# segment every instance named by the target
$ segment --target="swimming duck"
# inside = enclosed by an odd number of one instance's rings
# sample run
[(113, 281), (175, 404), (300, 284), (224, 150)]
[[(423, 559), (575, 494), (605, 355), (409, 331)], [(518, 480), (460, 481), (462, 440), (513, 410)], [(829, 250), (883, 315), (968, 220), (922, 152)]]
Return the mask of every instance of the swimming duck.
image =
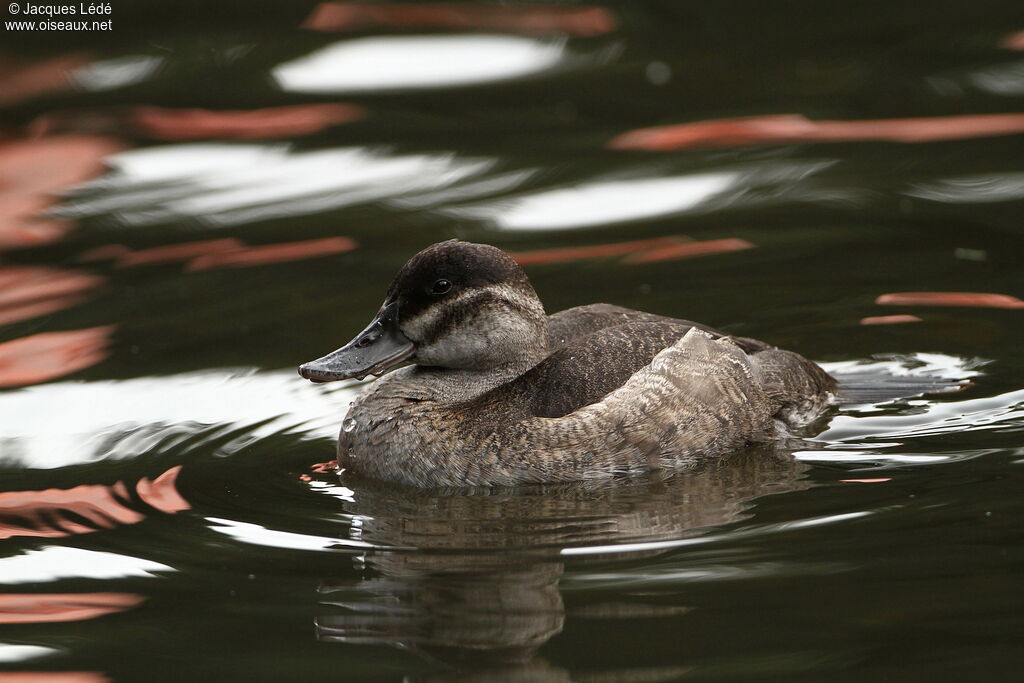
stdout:
[(687, 467), (753, 443), (769, 441), (820, 416), (834, 400), (836, 384), (821, 368), (799, 355), (752, 339), (730, 336), (701, 324), (604, 304), (585, 305), (548, 315), (520, 265), (494, 246), (452, 240), (432, 245), (412, 257), (396, 275), (373, 321), (346, 346), (298, 368), (300, 375), (315, 382), (380, 375), (405, 362), (412, 363), (374, 382), (352, 405), (343, 422), (338, 445), (339, 465), (367, 476), (420, 487), (508, 485), (601, 478), (634, 471)]

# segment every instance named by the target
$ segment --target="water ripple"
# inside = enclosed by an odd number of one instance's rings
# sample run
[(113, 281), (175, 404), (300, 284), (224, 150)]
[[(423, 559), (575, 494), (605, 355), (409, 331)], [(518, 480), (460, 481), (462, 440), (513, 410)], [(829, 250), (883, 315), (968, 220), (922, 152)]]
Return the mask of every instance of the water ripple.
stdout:
[(396, 155), (383, 150), (347, 148), (298, 151), (281, 144), (260, 145), (195, 143), (137, 149), (111, 156), (107, 160), (113, 171), (81, 189), (63, 204), (58, 215), (76, 218), (106, 214), (129, 226), (145, 226), (188, 217), (217, 228), (279, 217), (315, 213), (375, 200), (392, 199), (441, 189), (459, 181), (479, 176), (494, 166), (494, 159), (459, 157), (450, 153)]
[(102, 460), (133, 458), (157, 450), (166, 450), (195, 437), (199, 429), (205, 441), (212, 442), (234, 430), (234, 439), (220, 440), (221, 453), (230, 453), (253, 441), (286, 430), (294, 430), (306, 438), (335, 436), (342, 406), (357, 393), (351, 382), (332, 386), (316, 386), (300, 381), (292, 371), (258, 371), (251, 369), (226, 369), (157, 377), (87, 382), (58, 382), (0, 394), (0, 414), (5, 415), (5, 431), (0, 440), (0, 461), (6, 466), (47, 469)]

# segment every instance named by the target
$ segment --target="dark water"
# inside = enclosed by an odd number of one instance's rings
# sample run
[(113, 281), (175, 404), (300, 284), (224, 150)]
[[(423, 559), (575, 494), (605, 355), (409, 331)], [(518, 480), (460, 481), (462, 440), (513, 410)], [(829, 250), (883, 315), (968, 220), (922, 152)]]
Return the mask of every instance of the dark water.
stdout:
[[(955, 292), (1024, 296), (1024, 21), (1019, 3), (619, 3), (604, 5), (344, 5), (315, 30), (297, 28), (314, 10), (313, 3), (134, 3), (112, 2), (112, 32), (3, 33), (0, 213), (0, 468), (0, 667), (9, 671), (77, 672), (81, 680), (626, 681), (713, 680), (1017, 680), (1023, 662), (1024, 365), (1020, 358), (1024, 311), (1011, 299), (949, 298)], [(679, 476), (517, 490), (409, 491), (321, 471), (354, 386), (312, 386), (294, 375), (294, 367), (343, 343), (369, 319), (394, 271), (418, 248), (455, 235), (519, 252), (549, 311), (599, 300), (695, 320), (800, 351), (838, 373), (960, 391), (845, 405), (821, 434), (805, 442), (755, 449)], [(939, 291), (941, 306), (875, 303), (878, 296)], [(632, 129), (702, 122), (673, 137), (619, 138)], [(657, 239), (599, 256), (573, 248)], [(919, 321), (861, 325), (861, 319), (897, 314)]]

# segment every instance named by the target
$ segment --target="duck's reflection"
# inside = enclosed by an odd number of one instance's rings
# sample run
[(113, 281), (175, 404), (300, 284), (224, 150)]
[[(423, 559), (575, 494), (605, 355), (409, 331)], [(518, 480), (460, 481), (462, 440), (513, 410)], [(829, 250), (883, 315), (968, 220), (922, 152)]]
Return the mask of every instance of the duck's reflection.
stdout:
[(497, 489), (422, 491), (387, 487), (363, 480), (345, 483), (359, 493), (343, 507), (354, 516), (351, 537), (374, 545), (401, 549), (373, 550), (358, 558), (365, 578), (358, 581), (326, 581), (321, 584), (323, 611), (316, 621), (317, 636), (321, 640), (390, 645), (412, 650), (466, 670), (488, 672), (489, 680), (562, 680), (567, 673), (533, 658), (538, 649), (563, 629), (566, 611), (558, 585), (568, 562), (574, 570), (583, 565), (664, 553), (669, 542), (700, 534), (709, 527), (739, 520), (756, 497), (810, 487), (802, 476), (805, 466), (780, 449), (759, 446), (698, 470), (663, 478), (643, 477), (610, 482)]

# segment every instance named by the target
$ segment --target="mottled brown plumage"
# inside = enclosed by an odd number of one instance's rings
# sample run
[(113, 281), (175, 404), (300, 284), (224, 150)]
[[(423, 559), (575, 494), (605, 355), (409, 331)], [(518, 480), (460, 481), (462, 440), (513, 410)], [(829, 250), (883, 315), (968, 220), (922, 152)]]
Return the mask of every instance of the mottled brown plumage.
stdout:
[[(504, 253), (493, 247), (452, 241), (434, 245), (413, 258), (394, 280), (379, 318), (347, 347), (299, 369), (304, 376), (319, 380), (364, 374), (374, 361), (365, 359), (379, 339), (390, 335), (387, 349), (408, 348), (414, 363), (378, 381), (351, 406), (339, 440), (339, 460), (344, 466), (373, 477), (425, 487), (573, 481), (648, 469), (685, 467), (776, 436), (780, 425), (796, 429), (820, 415), (832, 400), (836, 384), (823, 370), (800, 356), (751, 339), (730, 337), (703, 325), (602, 304), (574, 308), (548, 317), (522, 270)], [(351, 366), (349, 355), (359, 355), (359, 363)]]

